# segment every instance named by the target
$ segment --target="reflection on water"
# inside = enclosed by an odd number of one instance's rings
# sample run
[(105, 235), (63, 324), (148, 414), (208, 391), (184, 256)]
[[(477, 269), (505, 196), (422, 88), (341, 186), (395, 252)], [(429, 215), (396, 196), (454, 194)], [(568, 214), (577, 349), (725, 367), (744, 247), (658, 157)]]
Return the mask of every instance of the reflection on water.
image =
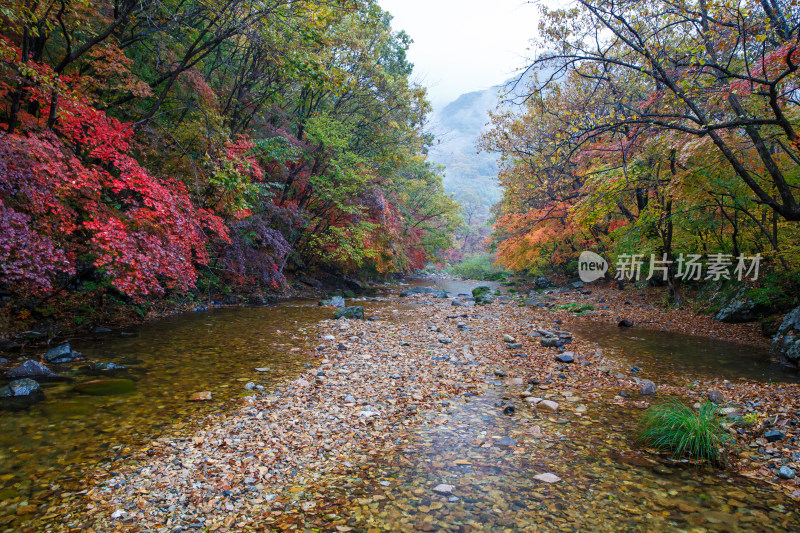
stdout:
[(646, 371), (670, 373), (679, 371), (692, 379), (713, 378), (735, 379), (744, 378), (762, 381), (798, 382), (798, 374), (771, 360), (767, 349), (691, 335), (638, 328), (620, 328), (614, 325), (586, 321), (574, 324), (571, 330), (584, 339), (595, 341), (602, 347), (621, 350), (630, 361)]

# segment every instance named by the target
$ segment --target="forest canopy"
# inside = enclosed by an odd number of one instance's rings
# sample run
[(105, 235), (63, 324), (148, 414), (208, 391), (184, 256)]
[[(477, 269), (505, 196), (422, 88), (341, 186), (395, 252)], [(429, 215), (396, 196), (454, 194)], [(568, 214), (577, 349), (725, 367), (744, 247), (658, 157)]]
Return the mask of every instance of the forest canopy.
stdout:
[(614, 257), (620, 254), (654, 254), (671, 262), (670, 281), (673, 292), (676, 254), (762, 255), (777, 273), (794, 276), (800, 266), (800, 14), (797, 0), (686, 1), (578, 0), (566, 9), (543, 8), (536, 48), (543, 51), (528, 68), (535, 76), (519, 102), (524, 109), (498, 112), (492, 116), (493, 129), (481, 139), (483, 148), (501, 155), (500, 180), (505, 189), (495, 235), (501, 260), (512, 269), (547, 268), (566, 272), (583, 249), (595, 249)]
[(285, 272), (318, 268), (341, 275), (379, 275), (419, 267), (449, 245), (449, 236), (458, 224), (457, 205), (443, 190), (439, 170), (426, 160), (425, 118), (430, 109), (424, 88), (411, 82), (407, 34), (391, 31), (389, 15), (372, 0), (236, 0), (223, 2), (11, 0), (0, 11), (0, 288), (15, 301), (33, 297), (37, 303), (55, 296), (112, 294), (134, 301), (197, 287), (197, 283), (281, 290)]

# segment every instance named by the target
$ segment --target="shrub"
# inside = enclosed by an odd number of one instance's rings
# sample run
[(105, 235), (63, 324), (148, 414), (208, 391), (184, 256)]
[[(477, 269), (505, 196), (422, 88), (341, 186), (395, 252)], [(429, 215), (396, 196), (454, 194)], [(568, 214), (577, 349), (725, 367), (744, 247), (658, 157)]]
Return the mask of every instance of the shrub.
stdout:
[(447, 273), (466, 279), (470, 279), (488, 281), (496, 281), (504, 279), (508, 274), (503, 268), (499, 267), (494, 264), (494, 258), (490, 253), (469, 258), (449, 268)]
[(714, 464), (724, 464), (724, 450), (733, 440), (720, 423), (719, 408), (711, 402), (704, 402), (697, 411), (674, 398), (670, 401), (655, 405), (646, 410), (643, 416), (637, 441), (641, 444), (665, 451), (671, 451), (674, 457), (687, 457), (695, 459), (704, 459)]

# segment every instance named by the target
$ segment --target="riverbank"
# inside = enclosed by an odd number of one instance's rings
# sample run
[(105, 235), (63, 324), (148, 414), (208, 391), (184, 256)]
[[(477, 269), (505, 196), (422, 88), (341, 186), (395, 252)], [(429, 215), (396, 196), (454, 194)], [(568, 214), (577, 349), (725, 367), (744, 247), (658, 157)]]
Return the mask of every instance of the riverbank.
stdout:
[[(394, 308), (378, 321), (323, 321), (318, 328), (317, 363), (298, 378), (267, 394), (247, 400), (230, 414), (206, 420), (189, 437), (158, 439), (112, 470), (95, 472), (79, 507), (49, 508), (36, 527), (54, 531), (68, 529), (173, 531), (177, 527), (199, 527), (214, 531), (282, 530), (292, 527), (345, 531), (374, 529), (471, 531), (497, 527), (536, 530), (570, 527), (617, 530), (622, 519), (634, 529), (792, 530), (798, 523), (792, 498), (798, 496), (796, 480), (780, 481), (769, 465), (797, 466), (795, 450), (798, 385), (708, 379), (694, 386), (664, 385), (664, 376), (632, 372), (622, 358), (610, 356), (588, 339), (575, 338), (566, 347), (575, 362), (559, 363), (556, 348), (542, 348), (539, 330), (569, 329), (561, 312), (504, 301), (477, 307), (453, 307), (449, 299), (427, 301), (424, 295), (404, 300), (411, 308)], [(698, 401), (714, 390), (760, 422), (737, 436), (741, 446), (728, 471), (717, 471), (648, 453), (634, 446), (631, 436), (641, 409), (671, 394)], [(762, 440), (765, 420), (780, 429), (786, 439), (773, 444)], [(641, 379), (653, 380), (656, 394), (641, 395)]]
[(323, 281), (303, 275), (290, 277), (280, 290), (269, 292), (231, 292), (207, 294), (191, 291), (168, 298), (153, 298), (137, 303), (111, 299), (111, 305), (101, 302), (64, 304), (43, 306), (37, 311), (26, 308), (17, 309), (13, 312), (0, 306), (0, 355), (11, 360), (21, 351), (43, 348), (75, 340), (85, 339), (112, 332), (120, 332), (183, 314), (217, 309), (270, 306), (293, 299), (319, 299), (328, 295), (346, 293), (354, 295), (353, 289), (362, 293), (365, 286), (354, 280), (326, 275)]

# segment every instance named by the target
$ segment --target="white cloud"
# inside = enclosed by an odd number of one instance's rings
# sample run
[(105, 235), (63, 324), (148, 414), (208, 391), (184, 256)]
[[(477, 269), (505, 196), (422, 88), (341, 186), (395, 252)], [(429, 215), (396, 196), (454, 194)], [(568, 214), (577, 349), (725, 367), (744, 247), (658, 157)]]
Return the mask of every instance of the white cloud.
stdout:
[(414, 41), (409, 51), (409, 58), (414, 65), (416, 79), (429, 88), (430, 99), (437, 108), (450, 102), (461, 94), (499, 84), (512, 77), (520, 67), (525, 66), (529, 40), (537, 34), (538, 8), (525, 0), (378, 0), (381, 7), (393, 15), (392, 29), (406, 31)]

